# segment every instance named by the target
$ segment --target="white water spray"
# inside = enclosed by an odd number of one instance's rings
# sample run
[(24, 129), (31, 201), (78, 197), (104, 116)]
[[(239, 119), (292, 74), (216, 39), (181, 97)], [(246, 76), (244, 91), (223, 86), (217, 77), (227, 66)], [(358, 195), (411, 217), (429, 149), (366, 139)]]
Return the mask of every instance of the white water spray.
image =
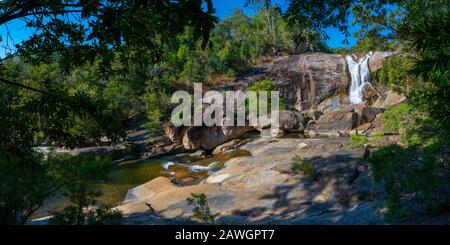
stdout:
[(368, 61), (374, 52), (370, 52), (356, 62), (352, 56), (347, 54), (346, 59), (351, 75), (351, 82), (349, 99), (352, 104), (359, 104), (363, 102), (364, 88), (365, 85), (370, 82), (370, 73), (368, 65)]

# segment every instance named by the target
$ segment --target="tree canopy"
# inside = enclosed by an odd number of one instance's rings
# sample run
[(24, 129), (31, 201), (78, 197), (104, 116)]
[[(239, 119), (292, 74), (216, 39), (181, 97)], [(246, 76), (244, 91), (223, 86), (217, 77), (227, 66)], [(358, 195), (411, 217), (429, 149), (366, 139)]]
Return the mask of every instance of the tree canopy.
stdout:
[[(84, 207), (95, 202), (96, 195), (77, 195), (90, 189), (89, 174), (84, 175), (86, 168), (98, 169), (98, 180), (107, 172), (108, 161), (99, 159), (45, 157), (34, 149), (40, 145), (56, 145), (70, 148), (89, 145), (100, 145), (103, 136), (114, 144), (124, 142), (125, 130), (135, 122), (144, 122), (144, 126), (154, 135), (161, 133), (161, 122), (169, 115), (169, 94), (180, 89), (190, 89), (193, 82), (202, 82), (209, 87), (232, 80), (259, 59), (266, 57), (315, 51), (332, 52), (324, 43), (327, 28), (335, 27), (348, 38), (350, 26), (359, 25), (357, 46), (343, 52), (383, 50), (390, 49), (408, 54), (389, 61), (376, 76), (408, 97), (407, 111), (417, 116), (412, 133), (422, 132), (420, 141), (448, 138), (449, 113), (449, 33), (449, 0), (376, 0), (287, 0), (287, 11), (283, 11), (269, 0), (247, 0), (245, 5), (255, 7), (255, 14), (249, 15), (238, 9), (231, 15), (219, 21), (211, 0), (152, 0), (140, 1), (118, 0), (49, 0), (43, 1), (21, 0), (0, 1), (0, 25), (7, 27), (20, 21), (33, 31), (31, 37), (11, 48), (17, 52), (8, 54), (0, 60), (0, 180), (0, 223), (25, 223), (44, 201), (66, 185), (70, 185), (68, 197), (80, 197), (78, 203), (55, 221), (62, 223), (82, 223), (89, 219), (94, 223), (102, 223), (97, 218), (101, 213), (83, 213)], [(105, 215), (116, 221), (117, 215), (106, 210), (100, 210)], [(61, 183), (61, 176), (70, 176), (71, 183)], [(7, 32), (1, 39), (11, 38)], [(82, 219), (74, 217), (81, 213)]]
[(27, 40), (16, 47), (21, 56), (34, 61), (47, 61), (57, 54), (68, 64), (79, 64), (85, 61), (93, 61), (99, 57), (104, 68), (108, 68), (117, 54), (120, 60), (132, 59), (141, 62), (156, 62), (162, 58), (161, 47), (167, 39), (183, 31), (186, 26), (193, 27), (193, 39), (202, 38), (202, 48), (206, 47), (210, 31), (217, 22), (211, 0), (181, 0), (177, 1), (163, 0), (130, 1), (122, 0), (112, 1), (90, 0), (75, 0), (71, 1), (63, 0), (32, 1), (13, 0), (0, 3), (0, 25), (7, 25), (13, 21), (24, 21), (27, 27), (34, 29), (35, 33)]

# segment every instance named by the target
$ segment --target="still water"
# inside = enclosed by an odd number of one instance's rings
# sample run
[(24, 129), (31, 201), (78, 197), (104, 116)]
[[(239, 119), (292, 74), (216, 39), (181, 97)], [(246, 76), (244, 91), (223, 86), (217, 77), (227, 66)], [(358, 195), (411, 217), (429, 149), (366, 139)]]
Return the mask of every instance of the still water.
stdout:
[[(183, 185), (190, 185), (198, 183), (208, 177), (210, 173), (219, 170), (230, 158), (245, 156), (250, 156), (249, 152), (242, 150), (236, 150), (213, 156), (191, 157), (187, 154), (172, 155), (153, 159), (129, 161), (121, 163), (116, 165), (108, 176), (107, 180), (97, 185), (96, 188), (102, 192), (102, 196), (98, 199), (98, 204), (106, 205), (112, 207), (116, 206), (123, 201), (129, 189), (145, 183), (157, 177), (162, 176), (170, 178), (174, 184)], [(35, 214), (33, 218), (46, 216), (52, 211), (60, 210), (65, 206), (69, 204), (68, 199), (61, 196), (47, 200), (43, 207)]]

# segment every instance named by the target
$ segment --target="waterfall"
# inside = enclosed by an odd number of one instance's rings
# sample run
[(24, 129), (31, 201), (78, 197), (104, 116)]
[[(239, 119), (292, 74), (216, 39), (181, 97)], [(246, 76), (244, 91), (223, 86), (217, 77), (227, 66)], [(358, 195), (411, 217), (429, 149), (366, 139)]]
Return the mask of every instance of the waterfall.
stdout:
[(351, 82), (349, 98), (351, 104), (358, 104), (363, 102), (364, 89), (364, 85), (370, 82), (370, 73), (368, 65), (368, 61), (374, 52), (370, 52), (356, 62), (352, 56), (347, 54), (346, 59), (351, 75)]

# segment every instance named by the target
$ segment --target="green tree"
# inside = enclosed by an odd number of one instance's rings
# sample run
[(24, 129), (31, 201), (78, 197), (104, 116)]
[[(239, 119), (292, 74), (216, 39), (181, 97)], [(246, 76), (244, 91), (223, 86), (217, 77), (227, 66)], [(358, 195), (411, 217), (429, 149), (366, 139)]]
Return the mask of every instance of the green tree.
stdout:
[(97, 200), (101, 193), (97, 188), (96, 184), (100, 181), (106, 179), (109, 172), (112, 167), (112, 161), (106, 158), (102, 159), (98, 157), (93, 158), (84, 156), (73, 157), (67, 156), (59, 156), (54, 159), (57, 163), (57, 174), (64, 186), (62, 190), (63, 195), (69, 198), (71, 204), (67, 206), (61, 211), (52, 213), (53, 216), (49, 223), (58, 224), (73, 224), (77, 225), (105, 223), (110, 224), (120, 223), (121, 216), (119, 212), (103, 206), (89, 210), (90, 206), (96, 205)]
[(437, 121), (440, 130), (443, 130), (444, 135), (448, 135), (449, 131), (450, 117), (450, 107), (448, 103), (448, 99), (450, 95), (450, 55), (448, 51), (450, 47), (450, 37), (447, 28), (450, 24), (450, 17), (449, 0), (419, 1), (416, 0), (408, 2), (406, 6), (407, 13), (399, 28), (399, 36), (405, 40), (416, 53), (416, 61), (412, 70), (412, 73), (421, 78), (422, 83), (414, 88), (410, 93), (411, 105), (420, 111), (425, 112), (432, 118)]
[(64, 1), (66, 0), (36, 2), (20, 1), (8, 1), (0, 5), (0, 25), (7, 25), (14, 21), (20, 21), (26, 17), (25, 25), (37, 31), (30, 38), (19, 45), (20, 53), (32, 61), (51, 61), (55, 54), (59, 55), (63, 64), (81, 64), (88, 60), (93, 61), (100, 56), (103, 69), (109, 67), (117, 54), (122, 61), (133, 59), (145, 63), (160, 60), (162, 55), (160, 51), (161, 46), (168, 38), (184, 31), (184, 26), (192, 26), (194, 30), (194, 39), (203, 38), (202, 46), (206, 47), (210, 31), (218, 19), (213, 16), (214, 11), (211, 0), (163, 1), (158, 0), (136, 1), (101, 1), (97, 0), (91, 1), (76, 0)]
[(42, 206), (44, 200), (55, 193), (59, 189), (56, 178), (53, 174), (53, 165), (47, 160), (42, 158), (42, 156), (36, 153), (30, 153), (22, 157), (18, 156), (13, 157), (1, 152), (0, 157), (0, 224), (23, 224), (28, 221), (32, 214)]
[[(44, 141), (55, 142), (70, 146), (77, 146), (91, 137), (95, 130), (79, 134), (77, 131), (94, 122), (102, 129), (101, 134), (95, 134), (95, 139), (100, 135), (107, 135), (113, 142), (117, 142), (123, 135), (121, 118), (114, 115), (123, 105), (110, 100), (111, 96), (122, 95), (111, 84), (104, 96), (99, 93), (103, 85), (101, 79), (84, 67), (87, 73), (81, 74), (81, 78), (88, 77), (84, 84), (76, 82), (76, 87), (67, 84), (67, 73), (74, 68), (97, 63), (102, 75), (110, 75), (114, 72), (125, 72), (137, 66), (142, 67), (149, 63), (154, 63), (162, 59), (162, 48), (168, 40), (183, 32), (186, 26), (193, 26), (192, 39), (201, 41), (201, 47), (205, 48), (209, 38), (209, 32), (217, 20), (210, 0), (166, 1), (54, 1), (5, 1), (0, 4), (0, 25), (5, 26), (26, 19), (24, 23), (35, 34), (14, 48), (18, 51), (0, 59), (0, 114), (3, 122), (0, 128), (0, 193), (1, 223), (8, 224), (24, 223), (32, 214), (59, 186), (52, 183), (53, 178), (57, 178), (59, 173), (53, 171), (53, 166), (33, 151), (36, 133), (43, 132)], [(90, 197), (83, 198), (80, 192), (79, 200), (74, 193), (73, 198), (83, 205), (89, 203)], [(73, 192), (86, 190), (81, 183), (74, 185)], [(27, 72), (29, 65), (36, 65)]]
[(186, 200), (188, 204), (193, 206), (193, 217), (201, 222), (209, 224), (214, 224), (214, 215), (211, 214), (211, 211), (205, 194), (203, 193), (191, 193), (191, 197), (187, 198)]

